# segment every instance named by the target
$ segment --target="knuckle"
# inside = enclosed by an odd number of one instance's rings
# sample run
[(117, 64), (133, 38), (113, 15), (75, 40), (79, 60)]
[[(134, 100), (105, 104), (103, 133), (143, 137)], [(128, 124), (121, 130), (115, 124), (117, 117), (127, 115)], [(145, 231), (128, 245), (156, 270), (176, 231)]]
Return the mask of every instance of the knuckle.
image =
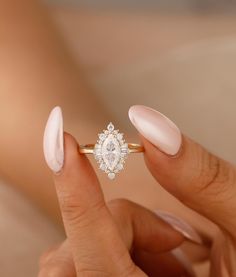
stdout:
[(88, 225), (96, 220), (99, 216), (102, 211), (105, 210), (105, 203), (103, 199), (104, 198), (100, 198), (95, 201), (89, 203), (85, 203), (83, 200), (79, 201), (76, 197), (70, 195), (68, 196), (64, 196), (60, 201), (61, 208), (63, 216), (71, 225), (75, 225), (78, 227), (82, 227), (86, 225)]
[[(213, 155), (209, 154), (209, 160), (207, 168), (206, 166), (207, 172), (205, 173), (207, 174), (202, 174), (203, 177), (206, 175), (206, 177), (204, 178), (203, 179), (202, 184), (202, 189), (204, 190), (210, 187), (214, 184), (220, 182), (224, 181), (222, 180), (221, 179), (221, 175), (223, 167), (223, 165), (220, 159), (219, 159)], [(203, 172), (204, 173), (204, 169)]]
[(122, 214), (129, 209), (132, 204), (133, 203), (129, 200), (121, 198), (117, 198), (119, 199), (114, 199), (108, 202), (108, 206), (110, 210), (114, 213), (118, 214)]
[(234, 170), (230, 164), (223, 160), (210, 153), (209, 153), (204, 150), (200, 150), (198, 164), (196, 167), (196, 174), (197, 174), (187, 186), (185, 186), (187, 192), (182, 200), (185, 204), (189, 204), (193, 199), (195, 195), (204, 199), (214, 199), (218, 201), (225, 200), (229, 191), (229, 186), (235, 184), (235, 174)]
[(198, 178), (198, 182), (196, 182), (196, 189), (199, 191), (206, 191), (207, 189), (213, 187), (210, 185), (212, 185), (218, 181), (219, 177), (221, 164), (219, 159), (212, 155), (208, 153), (207, 154), (203, 154), (201, 158), (201, 164), (200, 173)]
[[(208, 156), (207, 161), (203, 162), (203, 166), (200, 174), (199, 191), (204, 191), (204, 193), (214, 194), (213, 195), (221, 193), (227, 190), (229, 186), (233, 181), (234, 183), (234, 173), (230, 165), (224, 161), (211, 154), (208, 154)], [(205, 162), (206, 166), (204, 166)]]
[(61, 210), (64, 216), (66, 216), (66, 218), (73, 219), (75, 212), (77, 216), (77, 214), (81, 214), (81, 216), (85, 213), (86, 209), (82, 203), (80, 203), (80, 201), (73, 196), (69, 195), (63, 195), (63, 197), (60, 197), (59, 202), (60, 202)]

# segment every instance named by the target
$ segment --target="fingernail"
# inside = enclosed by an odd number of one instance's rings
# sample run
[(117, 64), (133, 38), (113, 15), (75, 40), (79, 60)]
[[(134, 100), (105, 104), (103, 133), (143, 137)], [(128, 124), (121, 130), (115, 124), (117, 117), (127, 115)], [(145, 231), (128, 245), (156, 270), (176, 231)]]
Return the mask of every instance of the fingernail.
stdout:
[(229, 272), (228, 272), (223, 256), (221, 259), (221, 273), (222, 275), (220, 276), (229, 277), (230, 277)]
[(171, 253), (176, 259), (180, 264), (182, 264), (185, 269), (187, 274), (188, 274), (188, 276), (196, 277), (196, 275), (194, 271), (191, 263), (189, 259), (188, 258), (180, 248), (175, 248), (177, 249), (172, 250)]
[(44, 154), (47, 164), (52, 171), (56, 173), (60, 171), (63, 166), (64, 158), (64, 148), (63, 127), (63, 120), (61, 108), (57, 106), (51, 112), (48, 119), (45, 129), (44, 133), (43, 146)]
[(156, 215), (158, 216), (167, 223), (174, 229), (180, 233), (187, 239), (193, 242), (198, 244), (202, 244), (202, 240), (199, 234), (195, 231), (193, 227), (183, 220), (177, 217), (176, 216), (164, 211), (158, 210), (159, 211), (155, 211)]
[(129, 110), (129, 117), (131, 121), (138, 131), (148, 140), (158, 148), (165, 153), (169, 155), (175, 155), (179, 151), (181, 144), (182, 140), (181, 133), (177, 126), (169, 119), (165, 116), (159, 112), (145, 106), (139, 105), (134, 105)]

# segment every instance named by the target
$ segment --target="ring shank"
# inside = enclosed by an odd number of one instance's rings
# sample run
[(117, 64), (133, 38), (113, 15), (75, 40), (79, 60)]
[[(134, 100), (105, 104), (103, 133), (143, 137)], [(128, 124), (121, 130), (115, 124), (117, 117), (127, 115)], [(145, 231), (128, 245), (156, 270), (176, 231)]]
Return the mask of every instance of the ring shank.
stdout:
[[(93, 154), (94, 150), (95, 144), (86, 144), (84, 145), (79, 145), (79, 152), (83, 154)], [(129, 153), (139, 153), (144, 152), (144, 147), (139, 144), (133, 143), (128, 143)]]

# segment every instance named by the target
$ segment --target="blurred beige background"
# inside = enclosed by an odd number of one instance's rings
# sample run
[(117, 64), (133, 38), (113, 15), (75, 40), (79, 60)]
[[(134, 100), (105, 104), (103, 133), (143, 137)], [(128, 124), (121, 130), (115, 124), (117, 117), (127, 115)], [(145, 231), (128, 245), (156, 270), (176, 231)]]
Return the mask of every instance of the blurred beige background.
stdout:
[(45, 0), (46, 3), (60, 4), (64, 4), (72, 6), (72, 5), (81, 8), (100, 8), (104, 9), (113, 8), (120, 9), (118, 8), (125, 9), (129, 8), (133, 10), (136, 9), (151, 9), (173, 11), (192, 11), (196, 12), (203, 11), (203, 12), (208, 11), (221, 11), (219, 12), (227, 11), (231, 11), (236, 8), (236, 4), (234, 1), (226, 0), (177, 0), (179, 1), (171, 0), (118, 0), (120, 1), (114, 0), (98, 0), (100, 1), (94, 0)]
[(71, 49), (86, 72), (87, 78), (110, 111), (115, 114), (118, 122), (125, 127), (131, 129), (127, 116), (128, 106), (135, 104), (142, 104), (149, 105), (166, 114), (178, 124), (184, 132), (198, 141), (214, 152), (231, 161), (236, 162), (236, 153), (234, 145), (236, 133), (233, 123), (235, 117), (236, 83), (235, 75), (236, 69), (236, 19), (233, 15), (207, 14), (178, 14), (110, 12), (91, 12), (64, 10), (62, 13), (60, 9), (53, 13)]
[[(109, 110), (114, 113), (123, 130), (127, 130), (131, 128), (127, 118), (128, 107), (133, 104), (145, 104), (157, 109), (166, 114), (178, 124), (183, 131), (216, 153), (231, 161), (236, 162), (235, 142), (236, 138), (236, 129), (234, 125), (236, 93), (236, 19), (230, 14), (194, 13), (166, 13), (142, 11), (131, 12), (123, 11), (94, 11), (59, 7), (51, 9), (55, 20), (75, 57), (84, 69), (86, 77)], [(0, 211), (1, 225), (4, 241), (1, 242), (5, 249), (4, 257), (0, 257), (0, 276), (8, 277), (13, 276), (37, 276), (37, 258), (43, 250), (60, 240), (62, 236), (53, 225), (25, 199), (9, 187), (1, 185), (0, 198), (1, 207)], [(16, 261), (13, 268), (12, 261)]]

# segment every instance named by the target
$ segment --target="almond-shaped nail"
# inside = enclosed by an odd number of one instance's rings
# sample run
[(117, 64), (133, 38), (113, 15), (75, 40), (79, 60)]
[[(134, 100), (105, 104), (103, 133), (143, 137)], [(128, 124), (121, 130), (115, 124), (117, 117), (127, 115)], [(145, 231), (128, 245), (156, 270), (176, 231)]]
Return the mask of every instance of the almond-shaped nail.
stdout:
[(61, 108), (57, 106), (52, 110), (50, 114), (45, 128), (43, 142), (43, 147), (45, 159), (49, 167), (53, 172), (57, 173), (62, 169), (64, 161), (64, 146), (63, 125), (63, 118)]
[(155, 110), (145, 106), (139, 105), (134, 105), (129, 110), (129, 117), (132, 123), (141, 134), (148, 140), (158, 148), (165, 153), (169, 155), (173, 155), (177, 154), (181, 146), (182, 140), (181, 132), (175, 124), (169, 119), (165, 116), (159, 112)]
[(155, 211), (155, 214), (167, 223), (174, 229), (180, 233), (187, 239), (193, 242), (198, 244), (202, 244), (202, 240), (199, 234), (195, 231), (193, 227), (183, 220), (168, 212), (160, 210), (156, 210), (158, 211)]
[(185, 254), (180, 248), (177, 248), (173, 250), (172, 249), (171, 253), (180, 264), (182, 264), (182, 265), (185, 269), (186, 270), (186, 274), (188, 274), (188, 276), (195, 277), (196, 277), (196, 275), (193, 269), (193, 267), (189, 259)]
[(220, 276), (226, 277), (230, 277), (229, 273), (227, 268), (223, 257), (221, 259), (221, 273), (222, 275)]

